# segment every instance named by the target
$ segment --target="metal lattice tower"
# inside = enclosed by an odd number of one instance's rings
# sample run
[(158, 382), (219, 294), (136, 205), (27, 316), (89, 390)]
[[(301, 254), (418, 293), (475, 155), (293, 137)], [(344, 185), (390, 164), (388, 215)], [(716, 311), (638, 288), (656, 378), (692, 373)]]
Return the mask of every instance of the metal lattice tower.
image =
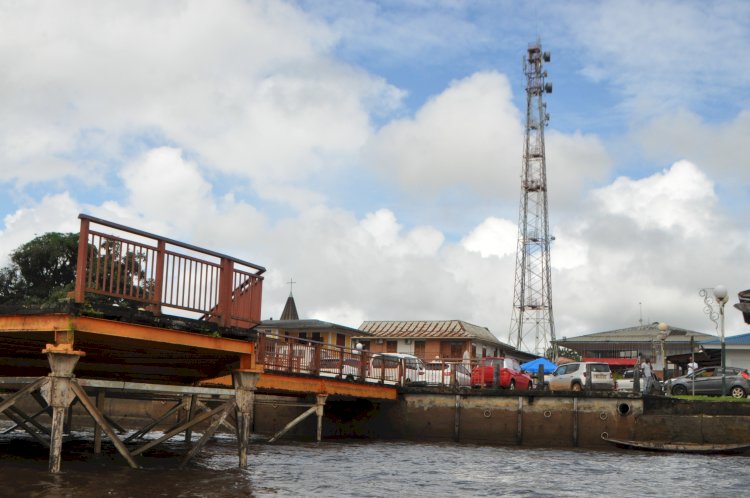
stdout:
[(550, 118), (542, 94), (552, 92), (552, 84), (545, 81), (547, 74), (543, 69), (543, 62), (550, 62), (550, 52), (542, 52), (541, 43), (538, 41), (529, 45), (523, 64), (524, 72), (527, 78), (526, 93), (527, 98), (526, 123), (519, 216), (519, 230), (516, 262), (513, 310), (508, 342), (518, 349), (545, 356), (555, 340), (551, 290), (550, 265), (550, 242), (548, 216), (548, 206), (544, 130)]

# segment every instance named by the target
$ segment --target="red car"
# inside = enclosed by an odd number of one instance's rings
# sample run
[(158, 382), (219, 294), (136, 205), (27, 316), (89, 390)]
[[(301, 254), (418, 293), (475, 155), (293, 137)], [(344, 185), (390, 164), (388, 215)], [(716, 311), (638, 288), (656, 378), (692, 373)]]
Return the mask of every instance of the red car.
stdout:
[(532, 380), (530, 376), (520, 371), (520, 366), (517, 360), (511, 358), (499, 357), (485, 357), (480, 359), (479, 365), (472, 370), (471, 379), (471, 383), (472, 387), (493, 387), (495, 367), (499, 367), (499, 387), (510, 389), (527, 390), (532, 388)]

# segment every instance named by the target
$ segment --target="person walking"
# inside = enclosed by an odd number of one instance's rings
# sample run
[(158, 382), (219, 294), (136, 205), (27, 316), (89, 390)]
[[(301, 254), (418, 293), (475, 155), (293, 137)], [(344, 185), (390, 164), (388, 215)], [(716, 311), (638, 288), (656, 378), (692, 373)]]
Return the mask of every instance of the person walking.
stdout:
[(644, 384), (643, 391), (644, 394), (650, 394), (652, 386), (653, 378), (653, 372), (649, 357), (648, 359), (647, 357), (644, 362), (641, 366)]
[(687, 365), (687, 375), (692, 375), (699, 367), (699, 366), (695, 361), (693, 358)]

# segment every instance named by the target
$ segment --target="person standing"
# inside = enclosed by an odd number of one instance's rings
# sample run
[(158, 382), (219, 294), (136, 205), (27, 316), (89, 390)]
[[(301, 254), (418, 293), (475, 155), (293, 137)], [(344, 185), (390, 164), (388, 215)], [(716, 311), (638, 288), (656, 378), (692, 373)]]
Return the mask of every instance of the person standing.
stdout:
[(694, 361), (696, 360), (692, 359), (691, 360), (687, 365), (687, 375), (692, 375), (699, 367), (699, 365)]
[(643, 390), (643, 394), (650, 394), (652, 386), (653, 378), (653, 372), (649, 357), (648, 359), (647, 357), (641, 367), (644, 385)]

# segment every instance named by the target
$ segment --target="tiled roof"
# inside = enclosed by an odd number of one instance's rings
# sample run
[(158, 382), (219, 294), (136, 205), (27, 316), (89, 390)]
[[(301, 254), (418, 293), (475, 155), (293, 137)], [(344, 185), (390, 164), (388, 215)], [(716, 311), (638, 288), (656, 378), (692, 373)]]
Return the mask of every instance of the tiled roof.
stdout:
[[(658, 323), (653, 323), (648, 325), (638, 326), (595, 333), (579, 336), (559, 339), (557, 343), (562, 345), (569, 344), (604, 342), (650, 342), (654, 340), (659, 340), (662, 333), (658, 328)], [(670, 326), (669, 331), (670, 335), (666, 339), (667, 342), (682, 342), (689, 341), (692, 335), (696, 343), (712, 339), (716, 336), (711, 335), (700, 332)]]
[(387, 338), (403, 338), (418, 339), (422, 338), (467, 339), (475, 339), (495, 344), (504, 345), (486, 327), (482, 327), (459, 320), (447, 320), (445, 321), (365, 321), (360, 325), (360, 329), (371, 334), (376, 337)]

